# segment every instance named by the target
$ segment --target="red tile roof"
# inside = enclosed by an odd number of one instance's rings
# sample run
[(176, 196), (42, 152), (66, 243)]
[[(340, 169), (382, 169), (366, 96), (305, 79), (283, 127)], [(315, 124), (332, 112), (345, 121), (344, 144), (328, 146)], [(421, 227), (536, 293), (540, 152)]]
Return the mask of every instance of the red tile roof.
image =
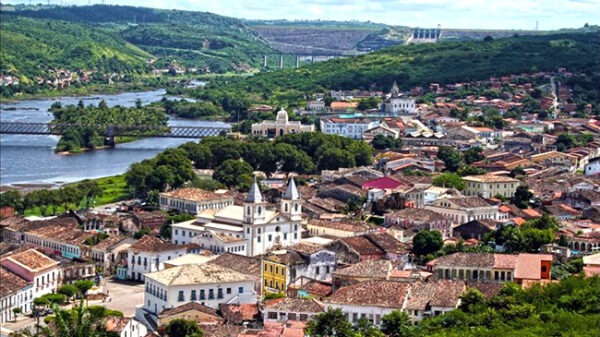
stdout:
[(25, 287), (30, 283), (16, 274), (15, 274), (9, 270), (3, 267), (0, 267), (0, 297), (3, 298), (9, 295), (17, 292)]
[(379, 178), (365, 182), (362, 186), (362, 189), (367, 190), (375, 188), (380, 189), (395, 189), (399, 187), (400, 186), (404, 186), (408, 187), (409, 186), (399, 181), (392, 178), (386, 176), (386, 177)]
[(185, 247), (178, 246), (173, 243), (169, 241), (164, 241), (158, 238), (149, 235), (145, 235), (135, 243), (129, 247), (131, 249), (139, 251), (154, 252), (158, 252), (175, 250), (180, 249), (185, 249)]
[(401, 308), (408, 295), (410, 285), (407, 283), (388, 281), (371, 281), (367, 282), (363, 282), (341, 288), (335, 292), (332, 296), (325, 300), (324, 302), (354, 305), (371, 306), (375, 306), (387, 308)]

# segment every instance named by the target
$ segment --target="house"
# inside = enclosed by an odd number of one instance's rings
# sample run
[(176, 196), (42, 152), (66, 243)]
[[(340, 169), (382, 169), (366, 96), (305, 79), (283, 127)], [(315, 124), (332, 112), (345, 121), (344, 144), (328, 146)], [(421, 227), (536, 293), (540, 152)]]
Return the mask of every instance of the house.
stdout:
[(335, 101), (337, 102), (331, 102), (330, 107), (331, 111), (335, 113), (341, 113), (350, 112), (356, 110), (358, 106), (358, 102), (339, 102)]
[(196, 215), (207, 209), (221, 209), (234, 204), (233, 196), (226, 194), (212, 192), (196, 188), (182, 188), (176, 190), (160, 193), (159, 202), (160, 208), (163, 210), (177, 210), (181, 212)]
[(125, 238), (116, 236), (112, 236), (91, 247), (91, 260), (95, 262), (97, 267), (99, 267), (102, 274), (106, 276), (115, 274), (116, 266), (122, 259), (127, 259), (127, 249), (137, 241), (132, 238)]
[(325, 110), (325, 102), (321, 100), (312, 100), (307, 102), (306, 109), (312, 111), (321, 111)]
[(567, 192), (565, 196), (565, 203), (569, 206), (576, 209), (584, 209), (593, 206), (600, 206), (600, 192), (594, 191), (575, 191), (573, 192)]
[(150, 228), (153, 231), (158, 232), (166, 219), (166, 215), (162, 212), (156, 211), (152, 212), (142, 211), (137, 212), (133, 212), (132, 217), (133, 223), (140, 229)]
[(193, 320), (199, 324), (222, 324), (224, 320), (218, 313), (217, 309), (211, 308), (197, 302), (188, 302), (188, 303), (180, 305), (170, 309), (166, 309), (158, 315), (158, 326), (167, 326), (172, 320), (179, 319)]
[(596, 254), (585, 256), (583, 258), (583, 271), (586, 277), (591, 277), (595, 276), (600, 275), (600, 253), (596, 253)]
[(139, 281), (144, 281), (144, 274), (157, 271), (164, 269), (164, 262), (186, 254), (188, 249), (184, 246), (178, 246), (168, 241), (164, 241), (155, 237), (145, 235), (135, 243), (128, 248), (127, 261), (127, 275), (128, 279)]
[[(34, 249), (29, 249), (5, 257), (0, 260), (0, 265), (21, 278), (32, 284), (30, 299), (34, 299), (43, 295), (55, 292), (60, 284), (60, 263), (50, 258)], [(5, 284), (4, 278), (0, 283)]]
[(552, 215), (561, 220), (571, 220), (579, 218), (582, 214), (582, 212), (575, 209), (563, 203), (551, 205), (544, 205), (545, 211)]
[(396, 140), (400, 136), (400, 132), (387, 126), (383, 121), (382, 123), (378, 125), (363, 132), (363, 139), (368, 142), (371, 142), (377, 135), (381, 135), (386, 137), (390, 137)]
[[(199, 230), (208, 231), (207, 233), (219, 233), (219, 238), (224, 243), (227, 236), (236, 241), (233, 246), (242, 246), (240, 253), (247, 256), (261, 255), (272, 249), (292, 245), (300, 242), (301, 227), (302, 201), (293, 179), (290, 179), (285, 193), (279, 202), (279, 209), (274, 209), (264, 200), (255, 179), (249, 192), (244, 199), (243, 206), (231, 205), (217, 211), (213, 210), (206, 210), (199, 215), (195, 224)], [(205, 249), (215, 242), (213, 237), (209, 235), (205, 237), (195, 236), (194, 242)]]
[(529, 158), (534, 163), (543, 165), (546, 167), (563, 167), (567, 168), (570, 172), (574, 172), (576, 169), (578, 164), (578, 160), (576, 156), (569, 154), (556, 151), (547, 152), (533, 155)]
[(302, 283), (303, 279), (301, 279), (301, 283), (300, 285), (289, 286), (287, 293), (288, 297), (297, 298), (313, 298), (317, 299), (321, 301), (325, 298), (331, 295), (333, 288), (331, 283), (324, 282), (320, 281), (310, 280), (306, 283)]
[(4, 324), (15, 319), (15, 315), (12, 309), (20, 308), (22, 313), (26, 313), (30, 312), (32, 308), (33, 292), (33, 282), (31, 282), (4, 267), (0, 267), (0, 319), (0, 323)]
[(104, 324), (105, 330), (113, 335), (121, 337), (145, 337), (148, 332), (146, 326), (140, 322), (132, 318), (113, 316), (108, 316), (105, 320)]
[(225, 267), (207, 263), (202, 265), (190, 264), (184, 265), (146, 274), (144, 278), (145, 282), (144, 301), (136, 310), (136, 318), (147, 321), (144, 315), (149, 314), (155, 318), (165, 310), (191, 302), (196, 302), (214, 309), (219, 308), (219, 303), (256, 303), (257, 297), (254, 288), (254, 280), (250, 277)]
[(282, 109), (277, 112), (276, 120), (264, 120), (259, 123), (253, 123), (251, 127), (251, 135), (259, 135), (271, 138), (288, 134), (308, 132), (314, 132), (316, 127), (312, 124), (304, 125), (299, 121), (289, 121), (289, 117), (287, 111)]
[(439, 230), (444, 238), (452, 237), (452, 220), (438, 212), (429, 209), (405, 208), (405, 209), (391, 213), (384, 214), (384, 226), (392, 228), (392, 232), (396, 238), (399, 230), (411, 230), (417, 232), (421, 230)]
[(336, 199), (342, 202), (346, 203), (350, 200), (353, 200), (357, 202), (361, 200), (367, 193), (360, 188), (354, 185), (346, 183), (347, 184), (322, 184), (319, 190), (318, 197), (323, 198), (329, 198)]
[(584, 168), (583, 172), (585, 176), (591, 176), (600, 173), (600, 157), (594, 157), (596, 158), (589, 159), (588, 163), (584, 166)]
[(479, 220), (473, 220), (463, 224), (461, 224), (453, 228), (453, 234), (456, 238), (460, 237), (464, 240), (475, 239), (480, 240), (488, 233), (496, 230), (500, 225), (500, 223), (490, 219), (483, 219)]
[(321, 281), (331, 279), (331, 273), (336, 270), (337, 263), (335, 253), (321, 247), (302, 243), (289, 247), (285, 250), (272, 251), (266, 254), (262, 260), (262, 276), (263, 294), (269, 292), (286, 292), (287, 288), (299, 278), (306, 278)]
[(380, 248), (365, 237), (363, 235), (358, 237), (347, 237), (338, 239), (324, 247), (327, 249), (334, 252), (339, 263), (353, 264), (360, 261), (371, 260), (377, 260), (385, 258), (385, 252)]
[(477, 281), (498, 282), (502, 283), (510, 281), (527, 286), (531, 283), (540, 282), (548, 282), (551, 278), (551, 267), (553, 256), (548, 254), (520, 254), (516, 255), (500, 254), (470, 253), (455, 253), (450, 255), (444, 256), (431, 261), (427, 265), (427, 269), (435, 275), (436, 279), (467, 280)]
[(485, 219), (498, 219), (499, 217), (498, 205), (491, 204), (480, 196), (466, 196), (464, 197), (457, 197), (441, 198), (433, 202), (425, 208), (443, 215), (451, 219), (456, 223), (460, 224), (468, 222), (472, 220)]
[(283, 299), (266, 302), (263, 309), (263, 323), (273, 322), (301, 321), (305, 322), (313, 318), (324, 311), (323, 306), (313, 299), (303, 298), (285, 298)]
[(461, 302), (460, 296), (466, 291), (466, 286), (465, 281), (441, 280), (430, 282), (415, 282), (410, 285), (410, 293), (405, 304), (404, 310), (410, 317), (412, 322), (419, 322), (428, 317), (435, 317), (458, 308)]
[(339, 238), (344, 237), (350, 237), (359, 236), (376, 231), (375, 227), (365, 222), (345, 219), (329, 220), (323, 220), (311, 219), (306, 225), (308, 233), (313, 236), (320, 236), (322, 235)]
[(370, 233), (365, 235), (366, 238), (385, 252), (385, 259), (390, 260), (397, 261), (403, 263), (408, 263), (408, 256), (412, 248), (407, 244), (400, 241), (390, 234), (386, 232), (383, 233), (379, 232), (376, 233)]
[(465, 188), (462, 193), (466, 196), (480, 196), (484, 198), (492, 198), (498, 195), (502, 196), (505, 198), (512, 198), (517, 188), (520, 184), (519, 180), (510, 177), (490, 174), (484, 174), (486, 175), (466, 176), (462, 178), (465, 183)]
[(410, 294), (410, 284), (401, 282), (387, 281), (369, 281), (354, 284), (337, 290), (332, 296), (324, 300), (325, 307), (333, 309), (341, 309), (348, 321), (355, 324), (362, 318), (370, 320), (374, 325), (380, 325), (382, 317), (394, 310), (402, 310), (405, 306)]
[(255, 326), (260, 319), (260, 313), (259, 308), (257, 303), (247, 303), (243, 304), (233, 303), (220, 303), (219, 306), (219, 310), (224, 319), (226, 324), (229, 325), (233, 324), (247, 326)]
[(333, 284), (334, 290), (343, 287), (362, 282), (378, 280), (393, 280), (395, 272), (402, 266), (398, 262), (380, 259), (381, 260), (364, 260), (337, 270), (333, 274)]
[(371, 119), (365, 118), (362, 119), (358, 118), (350, 118), (328, 117), (324, 117), (320, 119), (320, 130), (325, 134), (335, 134), (354, 139), (362, 139), (365, 131), (373, 128), (379, 124)]

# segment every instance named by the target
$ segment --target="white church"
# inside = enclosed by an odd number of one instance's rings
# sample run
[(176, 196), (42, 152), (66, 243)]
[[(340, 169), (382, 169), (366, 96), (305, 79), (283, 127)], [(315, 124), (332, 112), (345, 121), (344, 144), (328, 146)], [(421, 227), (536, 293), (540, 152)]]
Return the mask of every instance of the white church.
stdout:
[(414, 98), (401, 96), (399, 89), (395, 80), (390, 93), (390, 97), (385, 100), (384, 104), (384, 108), (385, 112), (393, 115), (404, 114), (416, 114), (416, 103)]
[(301, 232), (301, 215), (302, 209), (300, 196), (293, 179), (290, 179), (286, 191), (277, 208), (270, 207), (264, 200), (255, 180), (242, 206), (231, 205), (219, 210), (208, 209), (199, 214), (196, 221), (172, 225), (173, 231), (177, 231), (180, 238), (182, 230), (185, 237), (189, 236), (189, 242), (182, 241), (178, 244), (195, 243), (202, 248), (218, 253), (228, 252), (248, 256), (254, 256), (264, 254), (272, 249), (292, 245), (300, 242)]

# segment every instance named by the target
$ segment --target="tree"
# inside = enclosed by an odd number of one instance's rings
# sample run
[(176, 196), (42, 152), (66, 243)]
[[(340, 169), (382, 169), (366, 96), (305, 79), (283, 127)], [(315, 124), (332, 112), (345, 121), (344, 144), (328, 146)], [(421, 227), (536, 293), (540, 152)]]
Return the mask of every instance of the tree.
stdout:
[(94, 281), (90, 280), (78, 280), (74, 282), (73, 285), (79, 289), (79, 293), (81, 294), (83, 298), (85, 298), (87, 291), (93, 287), (95, 285)]
[(478, 147), (472, 147), (465, 151), (463, 154), (464, 159), (467, 165), (469, 165), (473, 163), (484, 159), (483, 151), (482, 148)]
[(451, 147), (445, 146), (440, 146), (438, 152), (437, 157), (445, 163), (446, 170), (450, 172), (455, 172), (461, 167), (463, 163), (463, 159), (460, 152)]
[(351, 168), (356, 166), (354, 156), (348, 151), (337, 148), (327, 148), (322, 154), (319, 158), (318, 165), (319, 170), (336, 170), (339, 168)]
[(386, 149), (393, 149), (395, 146), (395, 140), (394, 138), (390, 136), (386, 136), (382, 134), (377, 134), (373, 139), (371, 143), (372, 147), (379, 150)]
[(165, 330), (165, 332), (168, 337), (204, 337), (204, 332), (198, 325), (196, 321), (179, 318), (174, 320), (170, 321)]
[(533, 197), (533, 193), (529, 191), (529, 187), (526, 185), (521, 185), (519, 186), (518, 186), (512, 199), (512, 203), (516, 205), (518, 207), (522, 209), (528, 208), (529, 202), (529, 200)]
[(525, 170), (520, 166), (518, 166), (512, 169), (511, 170), (509, 174), (510, 177), (514, 178), (518, 176), (525, 176), (526, 174)]
[(103, 317), (99, 317), (93, 314), (89, 311), (88, 307), (83, 305), (83, 300), (79, 305), (71, 309), (63, 309), (56, 305), (53, 307), (54, 315), (50, 320), (54, 323), (40, 328), (40, 337), (103, 337), (108, 336), (103, 324)]
[(224, 184), (229, 188), (237, 187), (240, 190), (249, 188), (252, 181), (253, 169), (247, 162), (233, 159), (230, 159), (225, 161), (215, 169), (215, 170), (212, 178)]
[(354, 336), (352, 325), (346, 318), (342, 310), (338, 308), (334, 309), (329, 308), (324, 312), (319, 314), (307, 323), (305, 330), (305, 334), (309, 336), (316, 337), (326, 336), (349, 337)]
[(70, 301), (71, 298), (79, 292), (79, 288), (73, 285), (69, 284), (65, 284), (58, 289), (58, 293), (61, 294), (65, 295), (67, 297), (67, 301)]
[(477, 313), (477, 307), (485, 302), (485, 297), (480, 291), (475, 288), (470, 288), (467, 292), (461, 295), (461, 303), (459, 307), (461, 310), (467, 313)]
[(381, 330), (378, 329), (372, 322), (372, 321), (365, 318), (360, 318), (357, 322), (355, 328), (356, 332), (355, 337), (385, 337)]
[(413, 239), (413, 251), (418, 255), (425, 255), (437, 252), (443, 245), (443, 238), (439, 230), (427, 231), (429, 230), (422, 230), (415, 235)]
[(410, 335), (411, 321), (408, 315), (400, 310), (394, 310), (386, 315), (382, 316), (382, 324), (381, 329), (383, 333), (390, 337), (402, 337)]
[(454, 188), (458, 190), (463, 190), (465, 187), (465, 183), (459, 175), (455, 173), (444, 173), (434, 177), (432, 183), (435, 186), (450, 188)]
[(22, 313), (22, 311), (21, 307), (16, 307), (12, 309), (13, 315), (14, 315), (14, 319), (16, 322), (18, 315)]

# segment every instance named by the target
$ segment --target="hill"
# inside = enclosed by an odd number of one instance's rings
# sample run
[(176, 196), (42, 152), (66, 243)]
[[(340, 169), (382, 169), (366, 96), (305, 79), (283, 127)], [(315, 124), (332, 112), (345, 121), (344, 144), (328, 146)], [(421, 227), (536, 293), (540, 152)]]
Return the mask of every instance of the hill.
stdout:
[(0, 39), (2, 47), (0, 51), (0, 73), (16, 76), (25, 84), (35, 83), (37, 77), (47, 78), (53, 70), (66, 68), (72, 71), (79, 69), (95, 69), (102, 73), (110, 73), (115, 72), (124, 74), (145, 72), (147, 67), (144, 61), (153, 56), (129, 43), (117, 34), (85, 26), (80, 24), (61, 21), (29, 18), (12, 15), (7, 15), (3, 13), (0, 17), (1, 21)]
[[(51, 63), (55, 60), (46, 53), (41, 54), (38, 47), (47, 50), (56, 45), (72, 45), (75, 39), (84, 38), (83, 42), (99, 44), (110, 39), (111, 47), (119, 51), (125, 51), (131, 57), (141, 56), (146, 59), (150, 58), (155, 59), (154, 67), (161, 68), (176, 65), (181, 68), (191, 67), (213, 72), (222, 72), (240, 70), (247, 71), (259, 66), (262, 60), (262, 53), (274, 51), (258, 35), (239, 20), (209, 13), (173, 10), (162, 10), (127, 6), (95, 5), (93, 6), (16, 6), (2, 12), (2, 51), (8, 49), (7, 56), (13, 59), (14, 48), (21, 49), (19, 55), (27, 55), (29, 66), (11, 60), (11, 66), (22, 75), (29, 77), (35, 74), (36, 63)], [(79, 63), (74, 63), (68, 58), (58, 59), (66, 62), (59, 65), (63, 67), (90, 66)], [(56, 36), (51, 32), (40, 29), (46, 26), (61, 27)], [(10, 69), (4, 66), (2, 73)], [(50, 47), (43, 47), (47, 42)]]
[(406, 45), (393, 47), (363, 55), (317, 63), (296, 69), (282, 70), (274, 72), (256, 74), (255, 76), (222, 86), (218, 83), (213, 83), (195, 93), (196, 97), (213, 100), (217, 104), (225, 97), (244, 95), (257, 101), (249, 103), (264, 103), (276, 105), (295, 104), (314, 92), (343, 89), (370, 89), (389, 90), (394, 80), (405, 90), (417, 86), (427, 87), (431, 82), (443, 84), (487, 79), (492, 76), (496, 76), (543, 71), (556, 71), (558, 67), (564, 67), (575, 73), (584, 72), (588, 74), (600, 74), (600, 60), (595, 56), (600, 47), (600, 35), (593, 33), (569, 33), (563, 34), (513, 37), (488, 41), (442, 42), (434, 44)]

